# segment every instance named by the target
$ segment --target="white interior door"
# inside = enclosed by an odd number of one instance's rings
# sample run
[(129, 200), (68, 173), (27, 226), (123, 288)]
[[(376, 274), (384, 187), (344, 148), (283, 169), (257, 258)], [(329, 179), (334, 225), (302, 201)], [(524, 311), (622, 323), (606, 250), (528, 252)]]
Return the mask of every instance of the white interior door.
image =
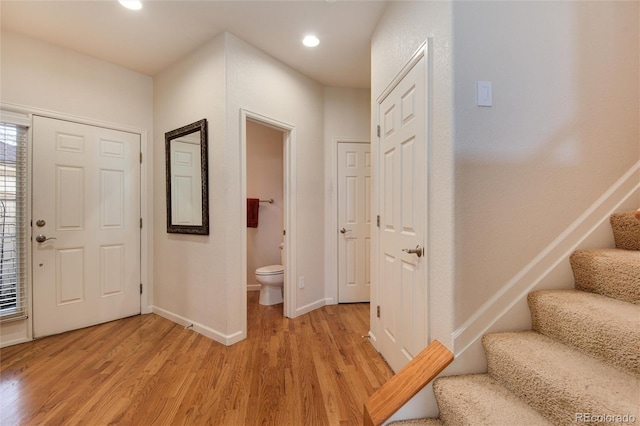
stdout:
[(339, 303), (363, 302), (370, 302), (370, 265), (371, 189), (371, 159), (369, 143), (344, 143), (338, 143), (338, 215), (340, 228), (338, 235), (338, 270), (339, 274), (338, 297)]
[(140, 313), (140, 139), (139, 135), (42, 117), (34, 117), (33, 138), (32, 228), (34, 336), (39, 337), (92, 325)]
[(425, 57), (421, 58), (379, 104), (379, 124), (381, 128), (379, 149), (380, 175), (380, 240), (378, 257), (379, 273), (378, 298), (380, 307), (379, 328), (379, 350), (393, 370), (397, 371), (425, 347), (427, 343), (427, 265), (423, 250), (426, 240), (426, 192), (427, 142)]

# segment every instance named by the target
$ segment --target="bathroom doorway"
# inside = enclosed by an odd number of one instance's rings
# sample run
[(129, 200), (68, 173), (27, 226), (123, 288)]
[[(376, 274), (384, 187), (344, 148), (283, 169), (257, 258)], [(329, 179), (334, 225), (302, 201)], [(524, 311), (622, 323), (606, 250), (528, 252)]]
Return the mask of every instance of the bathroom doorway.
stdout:
[(246, 178), (247, 198), (258, 199), (258, 214), (247, 225), (247, 291), (259, 291), (261, 287), (253, 273), (259, 268), (269, 265), (282, 264), (280, 246), (283, 242), (284, 218), (283, 212), (284, 170), (283, 145), (284, 133), (278, 129), (253, 121), (248, 120), (246, 124), (247, 137), (246, 154)]
[[(246, 286), (245, 291), (260, 291), (260, 286), (255, 277), (256, 269), (270, 265), (284, 264), (283, 315), (292, 319), (295, 315), (296, 298), (295, 287), (288, 285), (289, 277), (295, 277), (295, 203), (290, 200), (295, 200), (295, 180), (293, 162), (295, 155), (295, 130), (293, 126), (246, 110), (241, 110), (242, 183), (243, 203), (249, 198), (259, 199), (257, 227), (245, 227), (242, 238), (243, 248), (243, 280)], [(247, 209), (243, 209), (246, 223)]]

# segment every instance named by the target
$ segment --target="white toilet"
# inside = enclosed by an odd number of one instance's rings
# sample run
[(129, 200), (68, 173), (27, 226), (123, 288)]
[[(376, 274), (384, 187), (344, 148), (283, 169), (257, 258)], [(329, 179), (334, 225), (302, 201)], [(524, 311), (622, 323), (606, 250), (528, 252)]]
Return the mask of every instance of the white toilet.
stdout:
[[(283, 303), (284, 266), (281, 264), (277, 265), (270, 265), (258, 268), (255, 272), (255, 278), (261, 285), (259, 300), (259, 304), (264, 305), (273, 305)], [(280, 244), (281, 256), (281, 263), (283, 263), (283, 243)]]

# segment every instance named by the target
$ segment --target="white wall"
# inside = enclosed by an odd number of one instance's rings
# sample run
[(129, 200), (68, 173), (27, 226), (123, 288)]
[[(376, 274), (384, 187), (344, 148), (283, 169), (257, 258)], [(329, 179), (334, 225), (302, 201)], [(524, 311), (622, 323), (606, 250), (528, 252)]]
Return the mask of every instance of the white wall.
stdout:
[[(167, 69), (154, 77), (155, 172), (154, 177), (155, 206), (155, 276), (153, 300), (154, 312), (185, 325), (193, 324), (195, 330), (223, 343), (229, 343), (238, 337), (235, 333), (238, 329), (229, 327), (227, 320), (229, 309), (226, 302), (230, 285), (227, 280), (230, 252), (226, 249), (229, 230), (227, 210), (230, 203), (227, 187), (229, 176), (237, 172), (237, 168), (226, 161), (227, 141), (225, 104), (226, 100), (225, 77), (225, 37), (221, 35), (208, 42)], [(208, 121), (209, 200), (210, 236), (173, 234), (166, 233), (166, 196), (164, 134), (169, 131), (197, 121), (204, 118)]]
[(283, 241), (283, 191), (284, 181), (283, 140), (284, 134), (280, 131), (248, 120), (247, 125), (246, 168), (247, 182), (247, 197), (264, 200), (273, 199), (273, 203), (260, 203), (258, 228), (247, 228), (247, 283), (248, 289), (258, 290), (260, 285), (255, 278), (255, 270), (260, 267), (281, 263), (279, 244)]
[[(455, 2), (454, 7), (455, 36), (456, 142), (457, 281), (456, 290), (456, 363), (474, 371), (483, 371), (484, 357), (479, 339), (484, 332), (530, 328), (530, 316), (525, 296), (529, 291), (541, 288), (572, 288), (574, 283), (567, 257), (577, 248), (591, 248), (594, 241), (612, 240), (608, 217), (611, 211), (627, 209), (630, 203), (637, 203), (638, 192), (629, 192), (640, 182), (639, 87), (637, 3), (578, 2), (506, 3)], [(475, 106), (475, 80), (493, 80), (494, 106), (486, 109)]]
[(324, 126), (325, 166), (325, 218), (326, 222), (325, 243), (325, 291), (327, 303), (332, 304), (338, 303), (338, 272), (337, 267), (338, 235), (337, 166), (337, 145), (339, 141), (370, 141), (370, 91), (365, 89), (356, 89), (332, 87), (324, 87)]
[[(640, 160), (639, 107), (638, 2), (454, 2), (454, 29), (456, 169), (456, 273), (456, 326), (460, 325), (586, 210), (633, 165)], [(494, 106), (490, 108), (475, 106), (475, 85), (477, 80), (493, 81)]]
[[(150, 158), (152, 154), (152, 103), (153, 95), (151, 78), (129, 70), (10, 32), (3, 31), (0, 40), (0, 102), (4, 108), (24, 111), (110, 126), (141, 133), (143, 146)], [(0, 325), (1, 346), (32, 339), (30, 320), (5, 323)], [(153, 261), (145, 258), (148, 269), (141, 271), (146, 283), (151, 283), (153, 278)], [(143, 245), (146, 249), (145, 256), (152, 251), (153, 235), (145, 233)], [(152, 166), (150, 162), (142, 168), (148, 173), (142, 177), (145, 182), (151, 182)], [(149, 191), (142, 203), (144, 209), (152, 204), (154, 195)], [(143, 311), (150, 296), (146, 290), (143, 299)], [(151, 214), (147, 217), (148, 224), (152, 225), (153, 218)]]
[(152, 113), (153, 87), (152, 78), (115, 65), (48, 44), (14, 33), (3, 31), (0, 41), (2, 52), (0, 63), (2, 68), (0, 92), (2, 101), (106, 122), (146, 130), (151, 134), (153, 119)]
[(228, 201), (226, 205), (227, 225), (230, 231), (226, 243), (229, 259), (226, 281), (230, 293), (227, 302), (230, 313), (228, 320), (231, 329), (241, 330), (246, 321), (246, 294), (242, 280), (242, 245), (238, 236), (243, 235), (242, 210), (246, 208), (246, 201), (241, 197), (243, 177), (240, 173), (241, 158), (240, 143), (240, 113), (242, 109), (294, 126), (296, 135), (295, 160), (297, 197), (295, 201), (297, 234), (295, 242), (297, 276), (289, 276), (289, 281), (296, 285), (299, 276), (305, 276), (305, 289), (295, 288), (295, 315), (325, 305), (324, 286), (324, 205), (323, 192), (324, 186), (323, 115), (322, 86), (288, 67), (231, 34), (226, 34), (227, 94), (227, 146), (225, 157), (227, 164), (234, 169), (227, 182)]

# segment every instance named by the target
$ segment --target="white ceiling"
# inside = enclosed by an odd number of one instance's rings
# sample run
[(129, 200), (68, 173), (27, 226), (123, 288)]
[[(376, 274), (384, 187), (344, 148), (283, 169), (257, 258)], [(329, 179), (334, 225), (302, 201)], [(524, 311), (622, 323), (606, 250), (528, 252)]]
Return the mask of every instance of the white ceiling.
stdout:
[[(368, 88), (370, 84), (370, 38), (386, 3), (372, 0), (350, 1), (335, 0), (305, 1), (221, 1), (143, 0), (144, 8), (139, 11), (131, 11), (120, 6), (116, 0), (102, 1), (38, 1), (25, 0), (13, 1), (1, 0), (0, 5), (1, 25), (3, 29), (20, 33), (134, 70), (152, 76), (221, 32), (229, 32), (324, 85), (341, 87)], [(301, 40), (306, 33), (315, 33), (321, 40), (320, 46), (313, 48), (302, 47)]]

